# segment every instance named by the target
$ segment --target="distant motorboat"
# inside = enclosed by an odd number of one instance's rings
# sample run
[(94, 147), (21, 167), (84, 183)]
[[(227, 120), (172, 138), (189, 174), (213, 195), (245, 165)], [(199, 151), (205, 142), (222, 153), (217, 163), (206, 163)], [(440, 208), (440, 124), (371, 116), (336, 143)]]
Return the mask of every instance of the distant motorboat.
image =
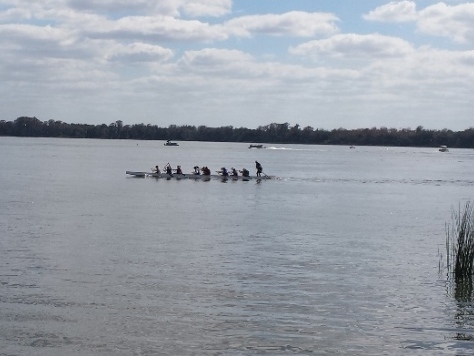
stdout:
[(178, 143), (174, 142), (172, 142), (169, 140), (168, 139), (166, 143), (164, 143), (164, 146), (179, 146)]
[(251, 144), (248, 148), (250, 149), (255, 148), (259, 149), (264, 148), (262, 144), (258, 144), (258, 145)]
[(448, 148), (446, 147), (448, 146), (443, 145), (441, 147), (440, 145), (439, 151), (442, 152), (449, 152)]

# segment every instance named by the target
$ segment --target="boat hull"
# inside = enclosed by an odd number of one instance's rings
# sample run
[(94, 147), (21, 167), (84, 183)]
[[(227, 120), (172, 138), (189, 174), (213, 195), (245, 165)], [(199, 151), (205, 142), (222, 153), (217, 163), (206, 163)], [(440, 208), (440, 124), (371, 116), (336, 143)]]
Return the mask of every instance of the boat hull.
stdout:
[(160, 179), (165, 179), (172, 180), (170, 179), (181, 180), (185, 179), (200, 180), (208, 180), (212, 179), (227, 180), (240, 180), (244, 181), (257, 180), (264, 180), (273, 179), (274, 177), (266, 175), (262, 175), (261, 177), (253, 176), (246, 177), (242, 176), (233, 176), (211, 175), (205, 175), (183, 174), (175, 174), (171, 175), (164, 173), (159, 173), (132, 171), (126, 171), (126, 174), (135, 177), (141, 178), (150, 177)]

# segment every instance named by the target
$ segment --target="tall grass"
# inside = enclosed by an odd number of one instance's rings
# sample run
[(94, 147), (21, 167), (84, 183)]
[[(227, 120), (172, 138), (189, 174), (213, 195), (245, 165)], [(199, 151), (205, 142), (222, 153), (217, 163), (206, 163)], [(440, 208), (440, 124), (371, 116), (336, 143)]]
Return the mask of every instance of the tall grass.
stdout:
[(448, 273), (453, 274), (456, 280), (469, 278), (470, 280), (474, 274), (474, 221), (473, 208), (469, 200), (465, 205), (463, 210), (459, 206), (458, 212), (454, 211), (452, 219), (453, 223), (446, 228), (446, 253)]

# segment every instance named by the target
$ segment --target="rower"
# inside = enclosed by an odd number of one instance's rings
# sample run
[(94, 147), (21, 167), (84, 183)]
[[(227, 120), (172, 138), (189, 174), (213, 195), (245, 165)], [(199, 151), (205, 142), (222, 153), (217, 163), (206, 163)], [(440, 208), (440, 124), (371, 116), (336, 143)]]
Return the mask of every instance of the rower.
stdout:
[(237, 170), (233, 167), (231, 169), (231, 174), (229, 175), (236, 177), (238, 176), (238, 174)]
[(221, 171), (218, 172), (223, 176), (227, 176), (229, 175), (227, 170), (224, 166), (223, 168), (222, 166)]
[(196, 175), (200, 175), (200, 173), (199, 166), (194, 166), (194, 170), (193, 174)]
[(161, 174), (161, 172), (158, 165), (156, 165), (154, 171), (153, 172), (157, 174)]
[(204, 167), (202, 167), (201, 170), (203, 173), (203, 175), (209, 176), (211, 174), (210, 169), (206, 166)]
[(241, 173), (243, 177), (249, 177), (249, 172), (246, 168), (242, 168), (244, 169), (240, 170), (240, 174)]
[(261, 165), (258, 161), (255, 161), (256, 165), (257, 173), (256, 171), (257, 177), (260, 177), (263, 169)]
[(176, 174), (178, 174), (182, 175), (182, 173), (183, 175), (182, 170), (180, 165), (178, 165), (176, 170)]
[(165, 167), (166, 171), (166, 175), (167, 174), (171, 176), (172, 176), (172, 169), (170, 165), (169, 164)]

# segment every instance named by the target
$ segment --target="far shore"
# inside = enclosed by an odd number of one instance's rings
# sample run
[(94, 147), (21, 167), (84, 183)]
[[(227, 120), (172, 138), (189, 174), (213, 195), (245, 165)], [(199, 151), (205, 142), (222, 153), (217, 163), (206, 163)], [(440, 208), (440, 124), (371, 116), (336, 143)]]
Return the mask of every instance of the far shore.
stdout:
[(165, 127), (147, 124), (140, 124), (126, 125), (120, 120), (109, 124), (92, 125), (88, 124), (70, 124), (60, 121), (41, 121), (35, 117), (20, 117), (13, 121), (0, 120), (0, 136), (23, 137), (78, 138), (111, 139), (192, 141), (211, 142), (238, 142), (252, 144), (294, 144), (366, 146), (403, 147), (438, 147), (445, 146), (449, 148), (474, 148), (474, 127), (469, 128), (462, 131), (453, 131), (448, 129), (438, 130), (430, 130), (419, 126), (415, 129), (405, 128), (400, 129), (380, 127), (354, 129), (350, 130), (341, 128), (331, 130), (319, 129), (309, 126), (301, 128), (298, 124), (292, 126), (287, 123), (280, 124), (273, 123), (253, 129), (229, 126), (218, 127), (194, 126), (186, 125), (182, 126), (172, 125)]

